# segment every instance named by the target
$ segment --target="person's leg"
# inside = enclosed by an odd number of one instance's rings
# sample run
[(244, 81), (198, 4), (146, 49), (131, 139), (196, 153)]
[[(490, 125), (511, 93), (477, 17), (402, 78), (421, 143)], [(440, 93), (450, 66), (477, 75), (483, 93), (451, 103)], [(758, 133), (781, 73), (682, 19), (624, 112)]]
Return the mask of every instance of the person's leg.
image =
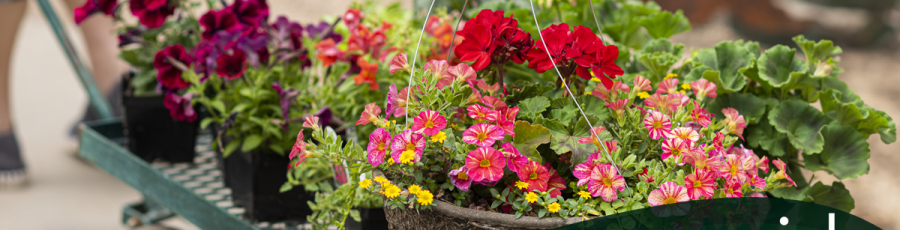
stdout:
[[(117, 56), (119, 52), (118, 45), (118, 37), (114, 33), (115, 27), (113, 19), (101, 13), (98, 13), (88, 18), (79, 25), (86, 42), (89, 57), (91, 61), (91, 68), (94, 79), (99, 89), (106, 95), (110, 95), (118, 82), (122, 74), (126, 69), (126, 64), (121, 60)], [(66, 14), (71, 21), (73, 9), (84, 4), (86, 0), (65, 0), (68, 10)], [(126, 12), (122, 9), (119, 9), (120, 12)]]
[(20, 22), (24, 14), (27, 3), (25, 0), (0, 0), (0, 188), (8, 186), (14, 186), (23, 184), (26, 180), (25, 171), (25, 166), (21, 157), (16, 139), (12, 129), (9, 82), (10, 69), (12, 53), (16, 37)]

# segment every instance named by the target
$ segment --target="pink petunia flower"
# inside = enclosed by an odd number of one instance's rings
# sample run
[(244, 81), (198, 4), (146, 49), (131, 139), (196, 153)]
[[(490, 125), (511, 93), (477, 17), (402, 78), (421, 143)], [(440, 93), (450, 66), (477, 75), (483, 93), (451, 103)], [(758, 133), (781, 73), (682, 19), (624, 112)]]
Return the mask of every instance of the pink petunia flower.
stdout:
[(507, 159), (507, 167), (512, 171), (518, 173), (519, 169), (523, 166), (528, 163), (529, 159), (523, 155), (521, 155), (519, 151), (510, 143), (505, 143), (501, 144), (501, 146), (505, 154), (505, 158)]
[(716, 91), (717, 87), (715, 83), (710, 82), (706, 79), (701, 78), (700, 80), (696, 81), (690, 83), (691, 89), (693, 89), (695, 95), (698, 99), (698, 101), (702, 101), (704, 97), (714, 98), (717, 97)]
[(687, 175), (685, 178), (685, 187), (687, 188), (687, 192), (689, 196), (692, 200), (698, 200), (702, 196), (708, 199), (712, 197), (717, 186), (716, 181), (716, 175), (707, 170), (696, 170), (695, 173)]
[(656, 92), (656, 93), (661, 94), (673, 94), (677, 92), (678, 90), (678, 84), (679, 80), (676, 78), (671, 78), (663, 80), (659, 83), (659, 87)]
[(633, 91), (640, 92), (646, 91), (650, 91), (652, 90), (651, 83), (648, 79), (639, 75), (635, 75), (633, 87)]
[(410, 71), (410, 67), (408, 63), (408, 55), (404, 53), (402, 53), (397, 55), (392, 59), (391, 64), (389, 68), (389, 72), (392, 74), (400, 70)]
[(727, 180), (734, 180), (740, 183), (745, 183), (747, 176), (745, 171), (743, 168), (743, 163), (740, 157), (736, 155), (730, 154), (726, 154), (724, 164), (721, 165), (718, 170), (719, 172), (719, 176)]
[(503, 129), (495, 125), (487, 124), (483, 123), (479, 123), (472, 126), (464, 131), (463, 136), (463, 141), (470, 144), (474, 144), (480, 146), (489, 146), (493, 145), (497, 141), (504, 139), (504, 133)]
[(396, 85), (392, 84), (389, 88), (388, 96), (386, 100), (385, 112), (387, 118), (393, 114), (395, 118), (396, 117), (403, 117), (407, 114), (406, 108), (407, 104), (407, 98), (409, 91), (409, 87), (405, 87), (398, 93)]
[(469, 177), (467, 167), (463, 166), (458, 169), (452, 170), (449, 172), (449, 176), (451, 183), (462, 191), (468, 191), (472, 183), (472, 179)]
[(760, 189), (764, 189), (766, 187), (766, 183), (765, 179), (762, 178), (755, 174), (748, 174), (748, 182), (753, 186)]
[(677, 109), (680, 104), (681, 106), (681, 97), (674, 94), (664, 95), (657, 93), (652, 95), (648, 98), (643, 101), (646, 107), (654, 108), (659, 109), (662, 113), (666, 113), (673, 112)]
[(714, 116), (714, 114), (710, 114), (707, 110), (699, 106), (696, 101), (693, 101), (694, 105), (694, 109), (692, 110), (690, 115), (692, 120), (700, 125), (704, 127), (708, 127), (711, 123), (711, 121), (710, 116)]
[(499, 118), (500, 114), (498, 111), (495, 111), (485, 107), (476, 104), (472, 104), (474, 105), (471, 105), (467, 108), (469, 116), (474, 119), (480, 119), (490, 121), (495, 121)]
[(600, 160), (602, 158), (602, 154), (600, 152), (596, 152), (590, 155), (589, 155), (586, 161), (575, 166), (573, 170), (573, 175), (578, 178), (577, 185), (581, 186), (589, 183), (591, 175), (595, 167), (596, 167), (602, 164)]
[(692, 149), (685, 157), (685, 162), (693, 165), (696, 170), (705, 170), (709, 171), (712, 175), (718, 176), (718, 170), (722, 163), (719, 157), (711, 157), (707, 156), (707, 154), (703, 152), (701, 144), (701, 148), (696, 149)]
[(374, 102), (365, 106), (365, 110), (363, 112), (360, 116), (360, 119), (354, 124), (358, 126), (360, 125), (364, 125), (377, 120), (381, 112), (381, 108), (378, 106)]
[(400, 158), (404, 151), (411, 151), (415, 154), (414, 158), (411, 162), (420, 162), (426, 142), (425, 138), (423, 135), (415, 133), (411, 130), (404, 130), (401, 134), (394, 136), (391, 142), (391, 151), (392, 159), (397, 163), (402, 163)]
[(414, 122), (412, 126), (412, 130), (416, 133), (422, 133), (426, 135), (434, 135), (440, 132), (440, 130), (446, 127), (447, 122), (446, 118), (441, 115), (436, 111), (428, 110), (421, 112), (418, 116), (414, 118)]
[(743, 193), (741, 189), (742, 184), (743, 183), (736, 180), (727, 180), (723, 189), (724, 190), (724, 194), (726, 198), (742, 197)]
[(503, 169), (506, 165), (506, 160), (501, 152), (489, 147), (479, 147), (479, 148), (469, 153), (465, 161), (465, 166), (468, 170), (468, 173), (472, 180), (478, 182), (488, 182), (497, 181), (501, 179), (504, 173)]
[(295, 166), (299, 165), (301, 163), (305, 160), (307, 156), (306, 151), (306, 144), (304, 140), (304, 136), (302, 131), (298, 133), (297, 138), (294, 145), (293, 146), (289, 155), (289, 159), (299, 158)]
[(617, 117), (623, 117), (625, 109), (630, 100), (627, 99), (622, 99), (615, 102), (607, 103), (605, 106), (613, 110), (615, 113)]
[(368, 156), (368, 160), (370, 164), (374, 167), (376, 167), (382, 163), (383, 163), (387, 150), (390, 146), (391, 141), (391, 137), (390, 133), (383, 128), (379, 128), (374, 131), (369, 137), (369, 143), (367, 148)]
[(663, 140), (662, 147), (663, 152), (661, 155), (662, 160), (666, 160), (672, 158), (681, 165), (683, 165), (684, 161), (683, 159), (691, 150), (690, 142), (680, 139), (674, 138), (674, 139)]
[(686, 141), (690, 141), (690, 143), (694, 143), (699, 140), (700, 136), (698, 132), (693, 129), (689, 127), (678, 127), (669, 132), (665, 134), (667, 138), (672, 139), (681, 139)]
[(768, 160), (767, 156), (763, 156), (761, 159), (756, 162), (756, 167), (761, 170), (762, 170), (767, 173), (768, 173), (769, 167), (769, 158)]
[(595, 167), (591, 174), (589, 185), (589, 189), (592, 197), (602, 197), (603, 200), (607, 202), (612, 202), (617, 200), (617, 192), (625, 190), (625, 181), (622, 175), (618, 175), (618, 174), (611, 164), (602, 164), (602, 165)]
[(644, 120), (645, 127), (649, 130), (649, 134), (652, 139), (657, 140), (661, 138), (667, 133), (671, 131), (671, 122), (669, 116), (654, 110), (649, 110), (649, 112)]
[(499, 110), (499, 117), (497, 121), (497, 125), (504, 130), (505, 134), (514, 137), (515, 135), (515, 119), (519, 111), (519, 107), (513, 107), (511, 108), (504, 108)]
[(615, 100), (617, 99), (618, 93), (619, 91), (628, 92), (630, 91), (630, 87), (628, 85), (624, 84), (620, 81), (613, 81), (610, 88), (608, 89), (605, 87), (595, 87), (591, 93), (591, 94), (604, 100), (604, 101)]
[(304, 123), (303, 122), (302, 127), (304, 127), (311, 128), (315, 130), (318, 129), (319, 125), (319, 117), (315, 116), (309, 116), (303, 119), (305, 120)]
[(444, 60), (430, 60), (424, 65), (424, 69), (428, 72), (429, 70), (433, 77), (440, 80), (444, 77), (445, 73), (449, 67), (448, 61)]
[(529, 191), (537, 190), (540, 191), (547, 191), (548, 188), (549, 178), (550, 177), (549, 172), (546, 168), (539, 163), (535, 161), (529, 161), (525, 165), (521, 166), (517, 174), (518, 178), (529, 185), (527, 189)]
[(685, 187), (677, 184), (677, 183), (670, 181), (662, 184), (659, 189), (652, 191), (648, 196), (648, 203), (653, 206), (656, 206), (672, 204), (680, 202), (686, 202), (690, 200), (690, 198)]
[(722, 111), (726, 118), (722, 121), (724, 122), (726, 131), (730, 134), (734, 134), (738, 136), (743, 140), (742, 134), (744, 130), (747, 126), (743, 116), (739, 114), (737, 110), (729, 107), (722, 110)]

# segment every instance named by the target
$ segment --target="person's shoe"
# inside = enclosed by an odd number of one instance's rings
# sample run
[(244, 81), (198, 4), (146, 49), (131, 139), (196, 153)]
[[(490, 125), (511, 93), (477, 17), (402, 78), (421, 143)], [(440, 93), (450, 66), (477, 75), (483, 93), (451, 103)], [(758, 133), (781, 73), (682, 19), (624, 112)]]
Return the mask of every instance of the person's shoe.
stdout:
[(11, 131), (5, 134), (0, 134), (0, 189), (10, 189), (22, 187), (27, 184), (28, 178), (24, 163), (22, 159), (19, 147), (14, 133)]

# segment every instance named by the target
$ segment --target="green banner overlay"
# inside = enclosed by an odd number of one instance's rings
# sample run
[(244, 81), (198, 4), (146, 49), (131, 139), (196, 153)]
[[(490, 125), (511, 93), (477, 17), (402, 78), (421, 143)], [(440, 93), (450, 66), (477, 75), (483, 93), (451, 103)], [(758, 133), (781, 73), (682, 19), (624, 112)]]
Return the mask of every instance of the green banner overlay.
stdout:
[(775, 198), (729, 198), (721, 199), (693, 201), (641, 209), (592, 219), (556, 229), (603, 229), (607, 230), (668, 229), (780, 229), (800, 230), (811, 229), (834, 230), (850, 229), (859, 230), (880, 229), (866, 220), (837, 209), (813, 203)]

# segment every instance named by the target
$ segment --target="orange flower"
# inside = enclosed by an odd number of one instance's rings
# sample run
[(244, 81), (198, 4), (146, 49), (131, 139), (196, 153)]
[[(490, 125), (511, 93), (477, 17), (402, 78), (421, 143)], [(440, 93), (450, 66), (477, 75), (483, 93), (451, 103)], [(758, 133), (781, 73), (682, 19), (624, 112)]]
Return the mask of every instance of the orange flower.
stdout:
[(354, 76), (355, 85), (359, 85), (363, 83), (368, 83), (371, 90), (378, 90), (379, 86), (375, 79), (378, 67), (377, 63), (371, 63), (366, 62), (363, 58), (359, 58), (356, 63), (361, 67), (361, 71), (358, 75)]

